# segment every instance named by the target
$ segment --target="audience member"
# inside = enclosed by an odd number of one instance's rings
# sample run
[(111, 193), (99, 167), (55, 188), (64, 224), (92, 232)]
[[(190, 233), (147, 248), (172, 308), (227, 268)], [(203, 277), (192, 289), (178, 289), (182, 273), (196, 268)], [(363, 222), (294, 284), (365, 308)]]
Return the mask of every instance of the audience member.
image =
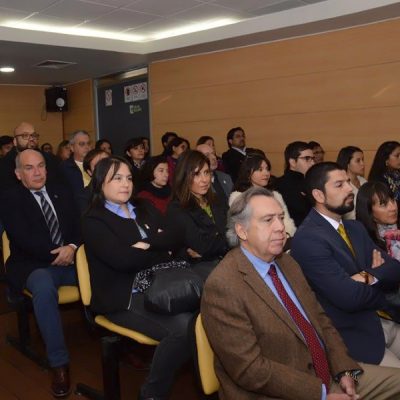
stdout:
[(400, 143), (396, 141), (389, 141), (381, 144), (376, 153), (370, 171), (368, 179), (370, 181), (381, 181), (388, 185), (393, 193), (395, 198), (398, 203), (400, 202)]
[[(238, 178), (235, 185), (234, 190), (231, 194), (229, 200), (229, 205), (231, 206), (234, 200), (243, 192), (252, 187), (259, 187), (268, 188), (271, 172), (271, 165), (269, 160), (265, 156), (259, 155), (255, 155), (253, 156), (247, 156), (243, 162), (240, 169)], [(284, 212), (284, 219), (285, 231), (290, 237), (294, 235), (296, 227), (288, 211), (285, 203), (280, 193), (272, 191), (274, 197), (280, 204)]]
[(143, 168), (145, 164), (145, 159), (144, 161), (145, 154), (143, 142), (141, 137), (137, 137), (129, 140), (126, 144), (124, 153), (131, 166), (133, 176), (133, 180), (135, 187), (136, 194), (141, 188), (141, 173)]
[(174, 132), (166, 132), (166, 133), (162, 135), (161, 140), (163, 148), (163, 150), (162, 155), (167, 156), (167, 152), (168, 146), (171, 140), (175, 139), (173, 138), (178, 138), (178, 135)]
[(13, 137), (5, 135), (0, 137), (0, 158), (5, 156), (13, 147), (14, 146), (13, 141)]
[(72, 153), (69, 159), (66, 160), (61, 163), (61, 167), (64, 173), (65, 178), (69, 185), (78, 204), (78, 198), (82, 196), (84, 188), (90, 183), (90, 176), (83, 170), (83, 162), (84, 158), (91, 149), (91, 143), (89, 134), (85, 131), (79, 130), (71, 134), (70, 145)]
[[(14, 130), (14, 137), (13, 142), (14, 146), (4, 157), (0, 159), (0, 190), (1, 192), (20, 184), (15, 174), (15, 160), (18, 153), (26, 149), (38, 149), (39, 139), (39, 135), (32, 124), (25, 122), (21, 122)], [(51, 183), (63, 183), (64, 181), (60, 168), (58, 159), (53, 155), (49, 153), (42, 153), (46, 161), (47, 177), (47, 181)]]
[(124, 159), (117, 157), (110, 157), (99, 162), (93, 174), (93, 192), (90, 210), (83, 219), (83, 233), (89, 265), (92, 288), (91, 308), (96, 312), (104, 314), (112, 321), (129, 329), (134, 329), (161, 342), (155, 349), (149, 373), (140, 391), (139, 400), (156, 400), (167, 399), (176, 372), (190, 358), (190, 349), (188, 337), (188, 330), (193, 317), (192, 313), (183, 313), (175, 315), (162, 315), (148, 311), (144, 305), (144, 293), (138, 290), (137, 273), (170, 259), (168, 252), (170, 243), (175, 240), (174, 236), (161, 231), (158, 214), (153, 214), (144, 203), (129, 203), (133, 190), (132, 175), (129, 163)]
[(104, 151), (110, 155), (114, 154), (113, 153), (112, 145), (110, 141), (107, 139), (100, 139), (98, 140), (97, 140), (95, 145), (95, 149)]
[(196, 149), (206, 156), (210, 162), (211, 178), (211, 182), (212, 188), (214, 192), (220, 199), (228, 204), (228, 200), (233, 187), (232, 179), (229, 175), (223, 172), (218, 170), (218, 163), (215, 151), (212, 147), (207, 144), (199, 144)]
[[(340, 167), (346, 170), (347, 174), (350, 179), (350, 184), (353, 190), (354, 198), (354, 204), (356, 204), (357, 194), (359, 189), (363, 184), (367, 182), (363, 176), (365, 171), (364, 156), (363, 152), (360, 148), (353, 146), (348, 146), (341, 149), (338, 154), (337, 161)], [(356, 209), (356, 205), (353, 210), (343, 215), (343, 219), (355, 219)]]
[(138, 193), (137, 197), (146, 199), (151, 202), (154, 207), (163, 215), (165, 215), (169, 204), (171, 200), (171, 189), (168, 183), (168, 164), (165, 156), (160, 155), (151, 158), (147, 161), (143, 171), (142, 180), (142, 190)]
[(225, 237), (226, 219), (226, 213), (227, 209), (224, 202), (218, 201), (213, 194), (211, 187), (211, 175), (209, 159), (198, 151), (188, 151), (182, 157), (176, 168), (173, 187), (173, 200), (169, 206), (167, 216), (167, 226), (173, 226), (176, 230), (176, 238), (181, 241), (181, 247), (176, 256), (193, 262), (214, 260), (224, 255), (227, 250), (227, 245)]
[(166, 151), (168, 166), (169, 177), (168, 180), (170, 185), (172, 186), (173, 179), (176, 166), (181, 155), (187, 151), (189, 147), (186, 139), (180, 137), (176, 137), (169, 141), (168, 147), (167, 147)]
[(313, 153), (314, 157), (314, 161), (316, 164), (324, 161), (324, 158), (325, 152), (321, 145), (317, 142), (313, 141), (310, 141), (308, 144)]
[(148, 137), (141, 137), (144, 148), (145, 158), (146, 161), (150, 156), (150, 141)]
[(314, 166), (305, 174), (308, 192), (313, 208), (296, 233), (292, 241), (291, 254), (301, 267), (322, 306), (336, 328), (342, 336), (351, 356), (358, 361), (387, 366), (400, 367), (400, 335), (399, 326), (395, 322), (379, 318), (377, 310), (393, 312), (384, 294), (398, 287), (400, 280), (400, 263), (389, 256), (375, 245), (360, 222), (349, 220), (342, 220), (342, 215), (352, 210), (354, 195), (346, 172), (337, 163), (325, 162)]
[(282, 196), (287, 206), (290, 215), (293, 219), (297, 227), (299, 226), (307, 215), (311, 207), (310, 203), (306, 196), (306, 191), (304, 179), (304, 176), (308, 170), (314, 163), (314, 156), (312, 151), (307, 143), (298, 141), (289, 144), (285, 149), (284, 155), (285, 159), (285, 168), (284, 175), (276, 179), (275, 185), (276, 189)]
[(220, 400), (243, 399), (342, 400), (368, 399), (394, 399), (400, 396), (400, 370), (395, 368), (385, 368), (372, 365), (357, 363), (348, 356), (346, 347), (329, 319), (322, 310), (296, 262), (288, 255), (282, 252), (286, 239), (282, 208), (271, 192), (261, 188), (251, 188), (236, 199), (232, 205), (228, 217), (228, 238), (231, 245), (238, 247), (230, 251), (211, 274), (206, 282), (202, 298), (201, 317), (215, 357), (216, 372), (220, 385), (219, 396)]
[(63, 141), (59, 143), (56, 156), (62, 161), (64, 161), (70, 158), (71, 154), (71, 149), (69, 140), (63, 140)]
[[(91, 178), (95, 168), (97, 164), (101, 159), (106, 158), (110, 156), (110, 154), (100, 149), (91, 149), (86, 155), (83, 161), (83, 169)], [(92, 184), (90, 180), (90, 183), (84, 188), (82, 192), (76, 195), (76, 199), (77, 205), (82, 216), (87, 210), (89, 205), (92, 190)]]
[(42, 144), (40, 148), (42, 153), (49, 153), (53, 154), (53, 148), (51, 144), (47, 142), (43, 144)]
[(217, 159), (217, 167), (216, 169), (220, 171), (225, 172), (224, 166), (223, 163), (222, 158), (217, 155), (216, 150), (215, 143), (213, 137), (209, 136), (201, 136), (197, 141), (196, 145), (197, 147), (200, 145), (205, 144), (211, 147)]
[(53, 185), (46, 181), (46, 165), (42, 154), (34, 149), (27, 149), (17, 154), (15, 174), (22, 184), (11, 188), (1, 200), (1, 218), (10, 241), (11, 254), (6, 263), (6, 277), (19, 295), (25, 287), (31, 292), (35, 317), (46, 346), (47, 356), (52, 372), (52, 382), (51, 389), (54, 396), (59, 397), (66, 396), (70, 391), (70, 385), (68, 368), (69, 358), (64, 339), (62, 325), (58, 308), (58, 287), (64, 285), (76, 285), (74, 258), (75, 250), (80, 244), (79, 214), (73, 205), (72, 196), (64, 186)]
[(229, 150), (223, 153), (222, 156), (224, 167), (226, 172), (231, 176), (233, 183), (235, 183), (237, 179), (241, 163), (242, 163), (246, 155), (246, 137), (243, 128), (239, 127), (236, 127), (229, 130), (227, 134), (227, 142)]

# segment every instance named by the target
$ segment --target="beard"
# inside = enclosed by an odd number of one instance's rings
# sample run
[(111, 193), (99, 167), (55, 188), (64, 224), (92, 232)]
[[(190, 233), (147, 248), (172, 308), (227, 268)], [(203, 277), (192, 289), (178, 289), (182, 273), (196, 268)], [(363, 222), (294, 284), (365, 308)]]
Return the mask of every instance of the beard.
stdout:
[[(325, 202), (324, 205), (327, 210), (334, 213), (342, 216), (351, 211), (354, 209), (354, 196), (350, 196), (345, 199), (341, 205), (337, 206), (332, 206), (329, 204)], [(346, 204), (346, 202), (350, 197), (353, 199), (350, 203)]]

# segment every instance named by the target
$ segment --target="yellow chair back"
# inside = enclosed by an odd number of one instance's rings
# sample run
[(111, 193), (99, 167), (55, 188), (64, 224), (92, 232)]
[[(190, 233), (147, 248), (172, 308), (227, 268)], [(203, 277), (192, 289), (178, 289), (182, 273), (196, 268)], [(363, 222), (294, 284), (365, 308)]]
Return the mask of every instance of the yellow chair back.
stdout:
[(212, 349), (210, 345), (203, 326), (201, 318), (201, 314), (200, 313), (196, 320), (195, 329), (195, 333), (197, 349), (197, 353), (199, 370), (202, 388), (204, 393), (207, 395), (217, 392), (219, 388), (219, 382), (217, 377), (215, 373), (214, 364), (214, 354)]
[(84, 245), (81, 245), (77, 251), (76, 256), (76, 264), (78, 279), (82, 303), (86, 306), (89, 306), (91, 301), (91, 289), (89, 268), (86, 256)]

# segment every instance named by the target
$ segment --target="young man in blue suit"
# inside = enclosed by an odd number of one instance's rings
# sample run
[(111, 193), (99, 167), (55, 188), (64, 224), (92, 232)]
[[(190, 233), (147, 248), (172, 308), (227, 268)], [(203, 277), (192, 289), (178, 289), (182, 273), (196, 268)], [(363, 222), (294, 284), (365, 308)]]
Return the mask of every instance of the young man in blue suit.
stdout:
[(400, 263), (393, 259), (376, 247), (369, 237), (364, 227), (357, 221), (343, 221), (341, 216), (354, 208), (354, 196), (347, 173), (338, 164), (331, 162), (325, 162), (312, 166), (306, 175), (306, 187), (313, 207), (293, 238), (291, 254), (300, 265), (319, 301), (341, 335), (352, 357), (358, 361), (385, 366), (400, 367), (400, 334), (399, 325), (392, 321), (381, 319), (377, 312), (381, 310), (393, 311), (385, 297), (385, 292), (398, 288), (400, 280)]
[(17, 154), (15, 174), (21, 183), (3, 194), (0, 202), (1, 218), (10, 241), (10, 256), (6, 263), (7, 280), (19, 294), (26, 287), (32, 294), (33, 308), (38, 325), (45, 343), (49, 363), (52, 368), (52, 392), (55, 397), (63, 397), (70, 393), (70, 385), (68, 367), (69, 358), (64, 339), (62, 325), (58, 307), (58, 286), (77, 284), (74, 262), (75, 251), (80, 242), (79, 213), (75, 210), (71, 193), (63, 187), (46, 183), (46, 164), (43, 156), (38, 150), (27, 149)]

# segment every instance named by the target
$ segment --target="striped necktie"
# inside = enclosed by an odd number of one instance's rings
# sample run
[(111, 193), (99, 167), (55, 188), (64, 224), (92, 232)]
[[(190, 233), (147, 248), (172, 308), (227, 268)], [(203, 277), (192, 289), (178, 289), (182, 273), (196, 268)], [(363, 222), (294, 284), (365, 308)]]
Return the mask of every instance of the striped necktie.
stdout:
[(345, 242), (352, 253), (355, 258), (355, 252), (350, 240), (345, 229), (343, 224), (341, 222), (337, 230), (339, 234)]
[(46, 221), (46, 223), (49, 229), (51, 238), (53, 243), (58, 246), (62, 246), (63, 242), (61, 232), (59, 225), (58, 220), (52, 208), (41, 191), (36, 191), (38, 192), (34, 192), (40, 199), (42, 211)]

